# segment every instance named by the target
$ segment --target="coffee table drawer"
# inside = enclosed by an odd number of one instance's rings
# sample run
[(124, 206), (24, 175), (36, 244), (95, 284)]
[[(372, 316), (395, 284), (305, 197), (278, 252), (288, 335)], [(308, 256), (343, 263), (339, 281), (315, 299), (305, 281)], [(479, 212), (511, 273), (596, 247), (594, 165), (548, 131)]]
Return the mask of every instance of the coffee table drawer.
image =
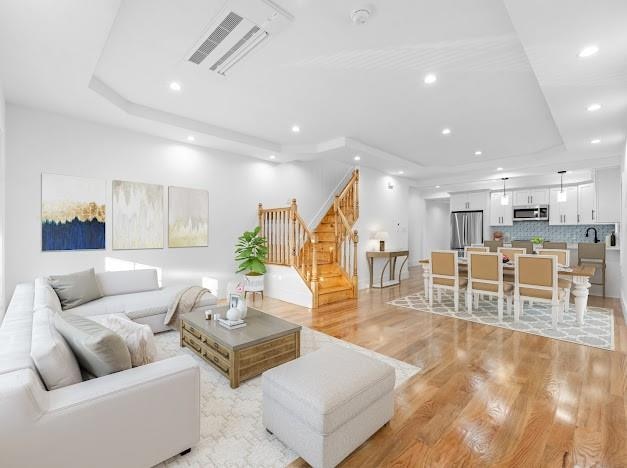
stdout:
[(202, 334), (200, 330), (198, 330), (192, 326), (183, 321), (182, 324), (182, 329), (190, 335), (200, 341), (202, 340)]
[(229, 378), (231, 370), (229, 361), (224, 361), (221, 357), (209, 348), (205, 347), (202, 352), (202, 357), (208, 362), (218, 369), (218, 370)]
[(266, 351), (273, 350), (280, 348), (286, 345), (291, 345), (296, 346), (296, 334), (290, 334), (285, 336), (256, 345), (247, 348), (241, 351), (239, 355), (240, 359), (245, 359), (257, 355)]
[(202, 355), (202, 345), (200, 339), (198, 339), (187, 330), (182, 330), (182, 341), (190, 348), (200, 355)]
[(212, 350), (226, 360), (229, 360), (231, 355), (230, 350), (211, 338), (207, 336), (203, 336), (202, 341), (206, 347)]

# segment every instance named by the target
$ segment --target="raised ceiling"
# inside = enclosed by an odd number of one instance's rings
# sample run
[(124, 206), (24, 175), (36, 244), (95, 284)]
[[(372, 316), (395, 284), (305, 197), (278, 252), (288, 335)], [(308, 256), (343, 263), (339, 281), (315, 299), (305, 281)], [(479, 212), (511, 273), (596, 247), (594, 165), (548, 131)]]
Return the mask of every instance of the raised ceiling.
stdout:
[[(616, 0), (514, 0), (374, 1), (372, 17), (360, 27), (350, 22), (350, 10), (359, 4), (329, 0), (277, 1), (294, 19), (223, 77), (186, 61), (189, 52), (226, 2), (214, 0), (144, 0), (87, 2), (63, 0), (47, 4), (32, 0), (0, 3), (0, 75), (8, 101), (49, 109), (184, 141), (193, 132), (197, 144), (264, 158), (276, 153), (279, 161), (328, 157), (350, 161), (359, 152), (362, 163), (393, 173), (402, 170), (422, 185), (449, 178), (491, 177), (497, 165), (514, 174), (537, 166), (573, 164), (617, 157), (624, 149), (627, 120), (627, 39), (627, 2)], [(580, 48), (590, 43), (599, 44), (599, 55), (585, 60), (576, 57)], [(603, 108), (593, 116), (584, 109), (592, 102), (600, 102)], [(438, 80), (433, 86), (422, 83), (426, 73), (436, 73)], [(172, 93), (168, 86), (172, 80), (182, 84), (182, 92)], [(290, 131), (293, 124), (301, 126), (300, 134)], [(444, 127), (452, 129), (450, 136), (440, 134)], [(601, 138), (599, 145), (590, 145), (591, 138)]]

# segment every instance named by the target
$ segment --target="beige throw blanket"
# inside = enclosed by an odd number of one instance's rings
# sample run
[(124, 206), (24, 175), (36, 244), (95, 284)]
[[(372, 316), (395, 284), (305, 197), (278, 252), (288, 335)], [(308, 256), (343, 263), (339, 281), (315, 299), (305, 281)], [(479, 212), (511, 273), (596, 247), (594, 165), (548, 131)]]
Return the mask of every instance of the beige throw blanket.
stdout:
[(164, 321), (164, 325), (172, 326), (178, 330), (180, 327), (180, 315), (188, 313), (194, 309), (197, 304), (205, 294), (211, 294), (211, 291), (205, 288), (198, 286), (191, 286), (180, 291), (167, 312)]

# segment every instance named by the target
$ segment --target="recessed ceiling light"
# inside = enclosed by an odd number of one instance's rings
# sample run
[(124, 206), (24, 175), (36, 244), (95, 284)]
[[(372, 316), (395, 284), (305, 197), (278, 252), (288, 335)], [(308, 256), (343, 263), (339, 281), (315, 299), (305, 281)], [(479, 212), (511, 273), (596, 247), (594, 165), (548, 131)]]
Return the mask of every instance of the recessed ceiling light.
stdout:
[(436, 185), (435, 188), (438, 189), (442, 186), (439, 185)]
[(444, 135), (447, 135), (451, 133), (451, 129), (449, 128), (445, 128), (440, 132)]
[(404, 171), (400, 170), (402, 171), (398, 171), (398, 175), (403, 175), (404, 173)]
[(496, 171), (497, 169), (497, 171), (501, 171), (504, 169), (501, 167), (497, 167)]
[(188, 137), (187, 135), (187, 140), (191, 142), (195, 141), (195, 137), (193, 135), (189, 135)]
[(594, 45), (584, 47), (579, 53), (578, 56), (581, 58), (586, 58), (595, 55), (599, 50), (598, 46)]
[(293, 125), (291, 129), (293, 133), (299, 133), (300, 131), (300, 127), (297, 125)]
[(601, 140), (597, 138), (598, 139), (592, 139), (590, 143), (593, 144), (598, 144), (602, 141)]
[(356, 161), (360, 161), (361, 157), (359, 155), (355, 155), (357, 156), (354, 156), (354, 160)]
[(428, 74), (424, 76), (424, 83), (427, 84), (432, 84), (436, 82), (437, 81), (437, 77), (435, 74), (431, 73)]
[(269, 159), (273, 160), (277, 157), (275, 155), (271, 155), (270, 154)]
[(597, 103), (593, 103), (595, 104), (591, 104), (587, 107), (587, 111), (592, 112), (593, 112), (597, 111), (601, 109), (601, 105)]
[(478, 156), (482, 155), (482, 151), (480, 150), (478, 150), (474, 152), (475, 157), (476, 156)]
[(170, 83), (169, 88), (173, 91), (177, 91), (175, 92), (181, 91), (182, 88), (180, 83), (175, 81), (174, 81)]

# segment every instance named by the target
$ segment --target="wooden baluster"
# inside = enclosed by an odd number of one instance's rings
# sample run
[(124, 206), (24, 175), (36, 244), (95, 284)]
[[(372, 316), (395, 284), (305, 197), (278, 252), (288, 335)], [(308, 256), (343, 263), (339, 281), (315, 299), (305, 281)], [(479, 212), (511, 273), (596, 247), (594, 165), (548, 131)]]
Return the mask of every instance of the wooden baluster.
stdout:
[(276, 259), (275, 238), (275, 230), (276, 226), (275, 217), (275, 213), (274, 211), (270, 213), (271, 219), (271, 234), (272, 256), (272, 262), (276, 264)]
[(295, 264), (296, 247), (295, 238), (295, 233), (296, 213), (297, 208), (296, 199), (292, 199), (290, 209), (289, 216), (290, 220), (288, 245), (289, 255), (289, 264), (293, 267)]
[(353, 269), (352, 273), (353, 291), (353, 298), (357, 298), (358, 294), (358, 267), (357, 263), (358, 247), (358, 241), (359, 239), (357, 230), (354, 230), (353, 234)]
[(286, 264), (285, 247), (286, 247), (285, 236), (285, 213), (282, 209), (279, 214), (280, 214), (280, 264)]
[(354, 220), (356, 221), (359, 217), (359, 170), (355, 170), (355, 178), (354, 185), (355, 191), (354, 212)]
[(316, 308), (318, 307), (318, 276), (317, 253), (317, 235), (314, 233), (311, 241), (313, 249), (312, 252), (312, 264), (311, 287), (313, 299), (313, 307)]

